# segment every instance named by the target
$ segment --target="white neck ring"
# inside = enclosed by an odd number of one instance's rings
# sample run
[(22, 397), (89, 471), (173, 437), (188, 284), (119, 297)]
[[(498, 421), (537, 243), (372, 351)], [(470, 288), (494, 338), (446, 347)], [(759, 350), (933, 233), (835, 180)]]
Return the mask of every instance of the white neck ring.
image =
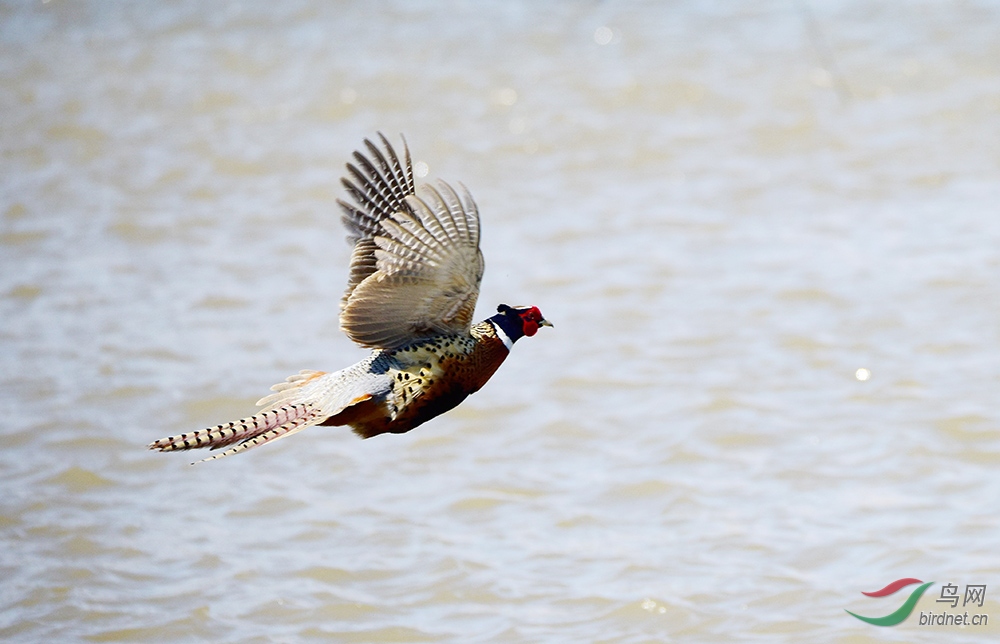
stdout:
[(513, 341), (499, 325), (491, 321), (497, 336), (499, 337), (508, 351), (509, 353), (512, 349)]

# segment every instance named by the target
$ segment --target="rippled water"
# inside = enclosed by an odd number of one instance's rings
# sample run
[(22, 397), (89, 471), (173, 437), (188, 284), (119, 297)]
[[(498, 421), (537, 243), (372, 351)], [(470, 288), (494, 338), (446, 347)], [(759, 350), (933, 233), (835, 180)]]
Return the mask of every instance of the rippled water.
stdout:
[[(0, 378), (0, 482), (0, 637), (6, 641), (617, 641), (986, 641), (1000, 634), (1000, 415), (997, 410), (1000, 361), (1000, 7), (995, 3), (504, 3), (120, 3), (6, 3), (0, 10)], [(360, 441), (341, 428), (318, 428), (242, 456), (192, 468), (188, 456), (147, 452), (149, 440), (244, 416), (267, 387), (301, 368), (335, 370), (365, 355), (338, 332), (336, 317), (349, 254), (335, 204), (343, 162), (374, 131), (405, 134), (422, 172), (468, 185), (481, 207), (487, 263), (479, 317), (500, 302), (538, 305), (557, 326), (523, 342), (486, 388), (459, 408), (409, 434)], [(925, 627), (913, 616), (895, 628), (870, 627), (843, 612), (882, 616), (898, 608), (905, 593), (875, 600), (860, 595), (904, 576), (935, 582), (915, 610), (941, 612), (940, 587), (986, 584), (987, 627)]]

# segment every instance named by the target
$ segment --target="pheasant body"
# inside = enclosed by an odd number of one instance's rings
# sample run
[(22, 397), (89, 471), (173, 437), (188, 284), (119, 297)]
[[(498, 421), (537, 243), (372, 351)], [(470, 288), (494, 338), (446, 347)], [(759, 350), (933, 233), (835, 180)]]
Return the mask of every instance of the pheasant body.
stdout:
[(449, 410), (482, 387), (503, 363), (517, 338), (534, 335), (540, 326), (551, 326), (536, 307), (498, 306), (496, 315), (475, 325), (470, 322), (483, 272), (477, 207), (467, 192), (461, 196), (443, 181), (415, 196), (409, 152), (401, 160), (386, 139), (380, 135), (384, 151), (365, 140), (370, 158), (357, 151), (354, 157), (361, 169), (348, 163), (349, 179), (342, 180), (355, 203), (340, 202), (354, 248), (347, 292), (341, 304), (341, 328), (357, 343), (374, 349), (363, 361), (336, 372), (303, 371), (272, 387), (273, 393), (257, 402), (266, 410), (242, 420), (154, 441), (149, 448), (164, 451), (230, 448), (206, 460), (216, 460), (287, 436), (313, 425), (349, 426), (363, 439), (386, 433), (402, 434)]
[(509, 352), (492, 330), (492, 324), (485, 322), (473, 327), (471, 334), (434, 336), (395, 350), (379, 350), (374, 353), (373, 369), (384, 369), (388, 386), (376, 395), (322, 421), (320, 425), (350, 425), (359, 436), (367, 438), (384, 433), (404, 433), (458, 405), (469, 395), (479, 390), (499, 367)]

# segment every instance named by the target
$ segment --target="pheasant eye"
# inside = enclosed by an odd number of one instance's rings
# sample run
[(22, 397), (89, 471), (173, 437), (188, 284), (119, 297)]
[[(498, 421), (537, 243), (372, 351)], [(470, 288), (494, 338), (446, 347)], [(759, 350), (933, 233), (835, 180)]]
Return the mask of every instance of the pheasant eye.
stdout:
[(526, 321), (540, 322), (543, 318), (543, 317), (540, 311), (537, 307), (532, 307), (520, 315), (522, 319)]

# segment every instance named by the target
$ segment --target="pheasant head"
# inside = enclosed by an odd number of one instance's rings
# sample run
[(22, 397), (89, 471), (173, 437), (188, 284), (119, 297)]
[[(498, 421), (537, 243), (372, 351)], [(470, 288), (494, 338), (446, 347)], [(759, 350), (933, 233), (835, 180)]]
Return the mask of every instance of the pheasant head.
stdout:
[(545, 319), (540, 310), (536, 306), (524, 307), (512, 307), (502, 303), (497, 308), (497, 314), (489, 319), (499, 331), (503, 333), (510, 341), (511, 345), (522, 336), (534, 336), (541, 326), (553, 326), (549, 321)]

